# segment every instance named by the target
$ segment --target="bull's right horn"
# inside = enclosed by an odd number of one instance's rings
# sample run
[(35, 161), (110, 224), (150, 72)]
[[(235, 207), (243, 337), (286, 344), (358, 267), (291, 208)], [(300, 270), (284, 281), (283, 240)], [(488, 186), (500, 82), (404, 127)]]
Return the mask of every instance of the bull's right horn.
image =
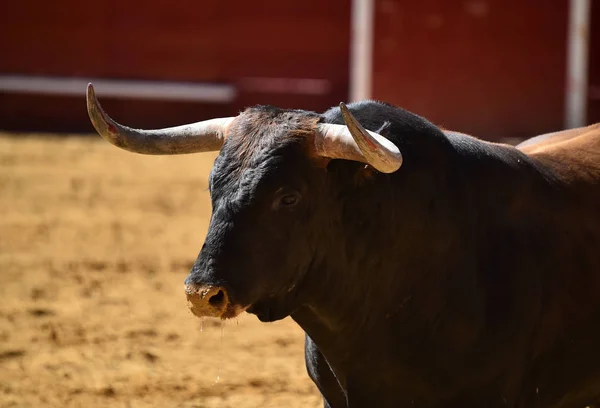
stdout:
[(110, 118), (103, 110), (95, 95), (93, 86), (90, 82), (87, 87), (87, 108), (89, 117), (96, 130), (101, 136), (112, 144), (123, 149), (137, 153), (153, 155), (166, 155), (218, 151), (224, 143), (228, 129), (234, 117), (212, 119), (186, 125), (162, 129), (150, 130), (133, 129), (122, 125)]
[(340, 107), (346, 126), (342, 125), (325, 123), (319, 125), (319, 131), (315, 138), (315, 149), (317, 155), (330, 158), (351, 160), (366, 163), (383, 173), (393, 173), (401, 167), (403, 160), (401, 152), (393, 142), (375, 132), (365, 130), (349, 110), (344, 103), (340, 103)]

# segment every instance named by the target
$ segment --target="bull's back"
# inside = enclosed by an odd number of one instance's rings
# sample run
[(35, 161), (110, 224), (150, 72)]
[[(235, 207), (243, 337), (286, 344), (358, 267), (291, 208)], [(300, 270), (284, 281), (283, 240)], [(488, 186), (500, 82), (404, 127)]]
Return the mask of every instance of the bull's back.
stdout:
[(533, 137), (522, 142), (515, 147), (525, 152), (531, 151), (535, 149), (544, 147), (572, 139), (587, 133), (600, 130), (600, 122), (589, 126), (571, 129), (558, 131), (544, 134)]
[(541, 168), (554, 176), (566, 186), (579, 190), (590, 198), (595, 192), (600, 193), (600, 123), (589, 126), (540, 136), (540, 139), (534, 138), (524, 142), (516, 147), (535, 161)]

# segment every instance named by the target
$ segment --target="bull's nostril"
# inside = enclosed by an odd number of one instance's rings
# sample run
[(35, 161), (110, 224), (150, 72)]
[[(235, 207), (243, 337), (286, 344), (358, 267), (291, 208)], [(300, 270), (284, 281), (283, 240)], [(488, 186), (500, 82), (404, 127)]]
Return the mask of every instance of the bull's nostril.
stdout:
[(230, 300), (227, 292), (223, 287), (208, 285), (186, 285), (186, 295), (189, 307), (193, 314), (199, 317), (221, 317), (227, 312), (230, 305)]
[(219, 290), (218, 293), (210, 297), (209, 302), (209, 304), (213, 306), (214, 307), (220, 307), (222, 306), (224, 301), (225, 301), (225, 295), (223, 290)]

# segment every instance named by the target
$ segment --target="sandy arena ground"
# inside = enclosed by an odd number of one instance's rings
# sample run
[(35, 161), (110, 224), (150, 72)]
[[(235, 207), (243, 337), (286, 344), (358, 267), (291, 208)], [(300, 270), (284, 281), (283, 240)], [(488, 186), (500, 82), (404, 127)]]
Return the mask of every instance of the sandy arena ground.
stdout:
[(291, 319), (265, 325), (249, 314), (223, 324), (212, 320), (200, 321), (188, 312), (182, 284), (203, 242), (211, 212), (206, 181), (215, 155), (207, 154), (161, 157), (140, 156), (117, 149), (99, 138), (11, 136), (0, 135), (0, 342), (0, 407), (322, 407), (318, 392), (306, 374), (303, 358), (303, 333)]

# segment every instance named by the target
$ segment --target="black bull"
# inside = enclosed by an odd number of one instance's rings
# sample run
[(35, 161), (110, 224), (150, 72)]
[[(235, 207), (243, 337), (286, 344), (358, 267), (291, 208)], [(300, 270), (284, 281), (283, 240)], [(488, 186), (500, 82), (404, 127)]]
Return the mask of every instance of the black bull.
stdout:
[[(306, 331), (306, 361), (308, 372), (323, 395), (326, 407), (584, 407), (600, 401), (600, 128), (592, 127), (545, 136), (521, 147), (489, 143), (458, 133), (446, 131), (407, 111), (381, 103), (363, 102), (348, 107), (362, 126), (385, 137), (400, 149), (404, 162), (399, 170), (383, 174), (356, 160), (338, 160), (316, 155), (308, 146), (318, 123), (345, 124), (338, 107), (321, 114), (264, 107), (249, 108), (231, 122), (209, 180), (213, 211), (207, 238), (185, 284), (192, 311), (199, 316), (233, 317), (245, 310), (267, 322), (290, 316)], [(100, 133), (114, 144), (136, 151), (131, 141), (117, 142), (118, 132), (97, 115), (93, 103), (89, 114)]]

